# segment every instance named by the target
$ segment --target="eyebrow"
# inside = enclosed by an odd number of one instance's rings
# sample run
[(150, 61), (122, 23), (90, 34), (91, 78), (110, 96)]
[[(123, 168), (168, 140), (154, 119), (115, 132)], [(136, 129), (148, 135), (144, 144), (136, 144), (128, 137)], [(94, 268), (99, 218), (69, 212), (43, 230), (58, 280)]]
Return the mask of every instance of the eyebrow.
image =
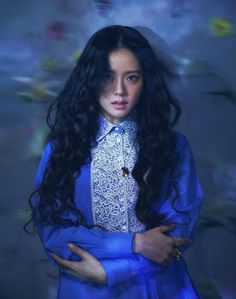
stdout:
[[(129, 70), (127, 71), (123, 74), (127, 74), (136, 73), (141, 75), (141, 71), (139, 70)], [(107, 71), (110, 73), (116, 73), (112, 70)]]

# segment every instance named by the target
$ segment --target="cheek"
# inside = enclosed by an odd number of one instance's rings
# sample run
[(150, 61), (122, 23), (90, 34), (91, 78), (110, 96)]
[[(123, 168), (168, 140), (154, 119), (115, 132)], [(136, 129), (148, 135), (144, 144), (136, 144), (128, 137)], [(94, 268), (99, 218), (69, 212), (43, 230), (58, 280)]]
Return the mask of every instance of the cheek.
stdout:
[(113, 85), (112, 83), (109, 83), (105, 84), (101, 92), (101, 96), (102, 96), (106, 97), (111, 95), (113, 90)]
[(98, 102), (100, 107), (104, 107), (106, 104), (106, 97), (103, 95), (105, 94), (101, 95)]
[(143, 85), (139, 85), (141, 86), (136, 86), (133, 91), (133, 99), (137, 101), (138, 101), (141, 94)]
[(99, 105), (100, 107), (104, 107), (108, 104), (110, 97), (109, 93), (105, 93), (105, 91), (103, 91), (98, 100)]

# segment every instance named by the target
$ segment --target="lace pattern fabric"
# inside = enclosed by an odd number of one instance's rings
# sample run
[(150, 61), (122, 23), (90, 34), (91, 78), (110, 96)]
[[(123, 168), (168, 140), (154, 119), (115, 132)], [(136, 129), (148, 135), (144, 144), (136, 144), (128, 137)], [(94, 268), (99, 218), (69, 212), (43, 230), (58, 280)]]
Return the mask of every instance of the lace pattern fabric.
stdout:
[[(109, 231), (116, 232), (133, 232), (142, 231), (146, 228), (137, 218), (135, 212), (135, 206), (137, 198), (138, 186), (131, 173), (136, 161), (138, 146), (135, 140), (136, 134), (136, 124), (133, 118), (128, 118), (123, 122), (118, 125), (111, 124), (103, 117), (100, 118), (100, 128), (97, 137), (97, 145), (92, 150), (91, 179), (92, 202), (94, 223), (100, 225)], [(128, 179), (122, 176), (122, 166), (128, 167), (129, 171)]]

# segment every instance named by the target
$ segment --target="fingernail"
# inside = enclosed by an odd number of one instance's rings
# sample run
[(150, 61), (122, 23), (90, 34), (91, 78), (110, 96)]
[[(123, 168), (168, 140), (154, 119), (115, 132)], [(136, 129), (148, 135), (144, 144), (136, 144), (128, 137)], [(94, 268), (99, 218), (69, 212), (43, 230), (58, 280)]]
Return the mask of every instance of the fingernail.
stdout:
[(74, 245), (72, 243), (68, 243), (68, 247), (71, 248), (73, 248)]

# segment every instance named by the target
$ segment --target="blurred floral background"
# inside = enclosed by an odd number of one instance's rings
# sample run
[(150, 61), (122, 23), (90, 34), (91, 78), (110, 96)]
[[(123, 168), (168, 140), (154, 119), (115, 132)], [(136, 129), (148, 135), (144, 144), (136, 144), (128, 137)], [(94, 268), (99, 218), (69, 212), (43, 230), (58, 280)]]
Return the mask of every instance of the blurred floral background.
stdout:
[(32, 190), (34, 178), (47, 134), (46, 114), (49, 104), (62, 88), (87, 40), (96, 30), (107, 25), (116, 24), (135, 26), (145, 35), (166, 64), (168, 84), (179, 99), (183, 108), (183, 115), (176, 129), (186, 135), (191, 145), (195, 158), (199, 175), (204, 189), (205, 199), (198, 224), (195, 242), (185, 257), (194, 282), (203, 299), (236, 299), (236, 97), (236, 2), (232, 0), (135, 0), (105, 0), (101, 1), (83, 0), (21, 0), (2, 0), (0, 4), (0, 85), (1, 89), (0, 112), (0, 161), (1, 165), (0, 224), (1, 241), (0, 248), (0, 299), (54, 299), (57, 287), (57, 270), (45, 260), (43, 249), (37, 236), (28, 235), (23, 232), (22, 227), (29, 217), (28, 196)]

